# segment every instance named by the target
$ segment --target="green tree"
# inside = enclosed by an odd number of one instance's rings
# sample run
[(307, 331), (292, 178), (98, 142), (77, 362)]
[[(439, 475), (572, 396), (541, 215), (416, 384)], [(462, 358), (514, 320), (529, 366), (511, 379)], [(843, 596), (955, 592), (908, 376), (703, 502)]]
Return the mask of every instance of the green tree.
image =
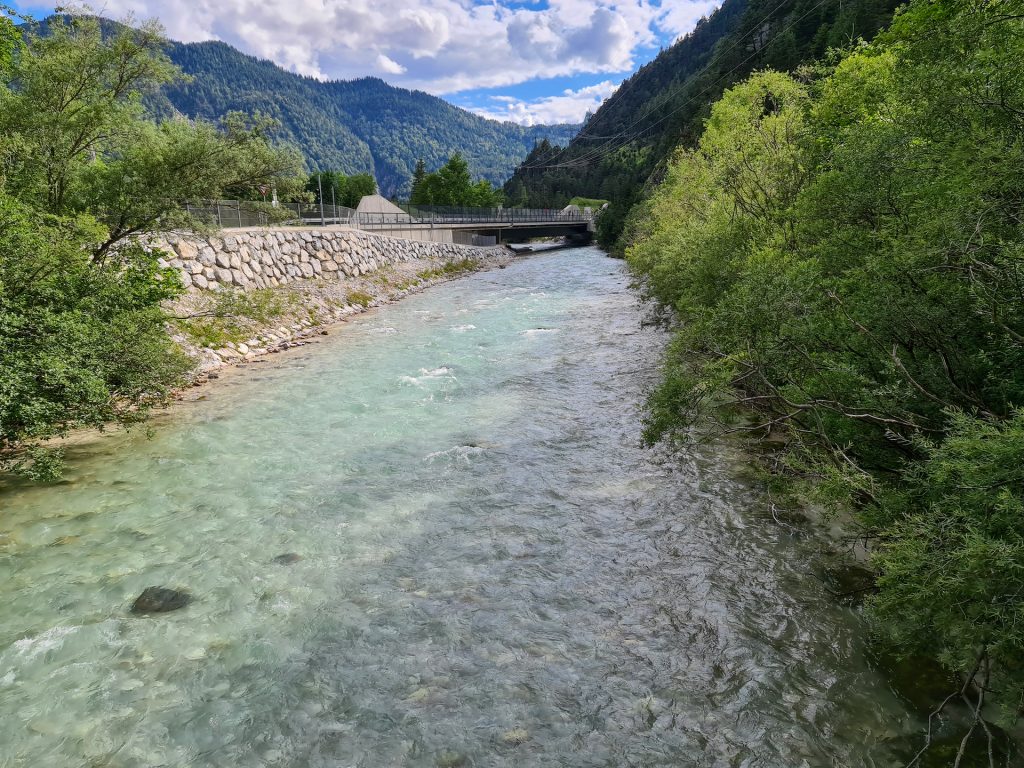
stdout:
[(476, 207), (493, 207), (500, 205), (503, 197), (500, 191), (494, 189), (490, 182), (483, 180), (473, 183), (471, 179), (468, 163), (459, 153), (455, 153), (438, 171), (424, 175), (414, 186), (414, 192), (409, 201), (415, 205), (457, 206)]
[(471, 188), (472, 184), (468, 164), (460, 153), (455, 153), (449, 158), (448, 162), (439, 169), (436, 174), (438, 178), (436, 192), (438, 199), (434, 204), (457, 206), (468, 205), (472, 195)]
[(142, 99), (177, 76), (163, 51), (166, 44), (156, 27), (122, 28), (106, 38), (95, 19), (51, 19), (42, 35), (31, 30), (10, 45), (10, 21), (0, 16), (0, 47), (5, 53), (0, 91), (0, 466), (46, 476), (56, 465), (37, 449), (38, 442), (80, 426), (138, 422), (177, 383), (190, 364), (167, 336), (164, 303), (182, 290), (176, 270), (160, 267), (161, 252), (142, 246), (142, 235), (191, 223), (174, 202), (186, 197), (217, 197), (226, 190), (246, 190), (262, 184), (297, 185), (301, 159), (293, 149), (274, 147), (269, 140), (272, 121), (231, 114), (218, 125), (173, 119), (156, 125), (145, 113)]
[(420, 196), (420, 189), (427, 175), (426, 166), (422, 157), (417, 160), (411, 183), (410, 196), (410, 201), (416, 201)]
[(377, 185), (372, 175), (368, 173), (361, 173), (347, 177), (345, 184), (345, 192), (343, 205), (352, 208), (356, 208), (363, 197), (371, 195), (377, 194)]
[(322, 187), (324, 203), (329, 204), (333, 201), (335, 205), (353, 208), (358, 207), (359, 202), (364, 196), (376, 194), (377, 190), (376, 182), (371, 174), (364, 173), (347, 176), (339, 171), (321, 171), (310, 175), (305, 188), (314, 195), (314, 199), (319, 202), (320, 190)]
[(879, 589), (867, 602), (880, 637), (902, 654), (928, 653), (961, 676), (974, 713), (968, 728), (991, 737), (982, 717), (1016, 723), (1024, 693), (1024, 636), (1017, 625), (1024, 610), (1024, 540), (1020, 467), (1024, 450), (1024, 295), (1020, 278), (1024, 255), (1024, 117), (1024, 20), (1004, 3), (913, 1), (873, 44), (857, 46), (831, 67), (809, 68), (794, 77), (766, 71), (725, 92), (715, 105), (696, 149), (677, 153), (661, 186), (643, 210), (649, 220), (634, 223), (628, 258), (652, 294), (681, 320), (648, 416), (648, 436), (698, 434), (709, 427), (776, 438), (771, 467), (830, 508), (852, 508), (873, 550)]

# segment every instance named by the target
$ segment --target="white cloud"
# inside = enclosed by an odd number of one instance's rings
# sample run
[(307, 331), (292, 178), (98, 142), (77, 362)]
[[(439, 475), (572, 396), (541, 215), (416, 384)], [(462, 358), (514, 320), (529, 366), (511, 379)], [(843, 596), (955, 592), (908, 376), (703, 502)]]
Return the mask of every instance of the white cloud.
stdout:
[(346, 79), (368, 75), (386, 75), (390, 83), (439, 94), (584, 73), (620, 73), (634, 69), (637, 48), (655, 44), (662, 33), (677, 34), (711, 7), (714, 0), (549, 0), (547, 7), (509, 7), (499, 0), (477, 5), (471, 0), (103, 0), (103, 13), (114, 17), (133, 12), (137, 18), (158, 17), (172, 38), (185, 41), (218, 39), (297, 72), (322, 78)]
[(581, 122), (587, 113), (596, 111), (600, 104), (618, 88), (618, 84), (610, 81), (606, 81), (576, 90), (566, 90), (560, 95), (545, 97), (533, 100), (520, 100), (507, 96), (495, 96), (489, 97), (495, 105), (488, 107), (469, 107), (471, 111), (491, 119), (517, 122), (525, 125)]
[(401, 74), (405, 72), (406, 68), (383, 54), (378, 54), (376, 61), (378, 70), (385, 73), (392, 74)]
[(662, 6), (662, 13), (657, 22), (658, 26), (675, 37), (679, 37), (693, 30), (697, 23), (702, 17), (709, 16), (715, 9), (721, 5), (721, 0), (689, 0), (688, 2), (670, 3)]

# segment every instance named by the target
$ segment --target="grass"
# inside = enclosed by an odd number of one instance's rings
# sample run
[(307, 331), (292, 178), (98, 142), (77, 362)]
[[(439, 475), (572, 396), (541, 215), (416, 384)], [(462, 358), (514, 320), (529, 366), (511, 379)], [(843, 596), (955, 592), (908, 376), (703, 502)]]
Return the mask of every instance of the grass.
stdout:
[(301, 304), (301, 298), (292, 292), (265, 288), (247, 292), (226, 290), (210, 295), (208, 305), (193, 316), (178, 321), (178, 328), (194, 343), (202, 347), (221, 348), (229, 343), (239, 343), (249, 338), (261, 327), (267, 326), (297, 310)]
[(373, 296), (367, 293), (359, 291), (352, 291), (347, 294), (347, 302), (352, 305), (357, 305), (366, 308), (373, 300)]
[(417, 274), (417, 278), (422, 281), (445, 277), (451, 277), (468, 272), (474, 271), (478, 268), (478, 264), (474, 259), (468, 258), (457, 261), (447, 262), (440, 267), (432, 268), (421, 271)]
[(574, 197), (569, 202), (569, 204), (578, 206), (581, 209), (588, 207), (590, 207), (595, 214), (604, 205), (610, 202), (608, 200), (579, 197)]

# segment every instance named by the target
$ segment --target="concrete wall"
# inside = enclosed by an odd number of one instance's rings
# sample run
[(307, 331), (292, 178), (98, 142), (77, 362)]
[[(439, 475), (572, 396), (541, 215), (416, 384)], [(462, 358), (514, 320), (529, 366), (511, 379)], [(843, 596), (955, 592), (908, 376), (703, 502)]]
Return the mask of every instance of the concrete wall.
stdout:
[(338, 228), (316, 228), (312, 229), (261, 229), (228, 231), (213, 237), (203, 238), (192, 235), (169, 235), (153, 244), (166, 250), (171, 257), (168, 264), (180, 270), (186, 287), (197, 290), (216, 290), (222, 287), (232, 286), (248, 289), (274, 286), (298, 280), (362, 275), (392, 263), (422, 258), (453, 260), (479, 255), (489, 249), (443, 243), (415, 241)]

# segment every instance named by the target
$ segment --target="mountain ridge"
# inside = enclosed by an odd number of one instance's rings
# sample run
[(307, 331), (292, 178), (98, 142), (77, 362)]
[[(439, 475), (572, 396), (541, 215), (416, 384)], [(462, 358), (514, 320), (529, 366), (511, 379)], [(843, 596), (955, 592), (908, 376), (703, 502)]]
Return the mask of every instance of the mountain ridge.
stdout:
[(544, 139), (567, 141), (579, 127), (571, 124), (531, 126), (489, 120), (425, 92), (398, 88), (376, 77), (323, 81), (289, 72), (273, 62), (243, 53), (221, 40), (187, 43), (171, 41), (167, 48), (168, 57), (192, 80), (175, 83), (162, 89), (163, 107), (191, 118), (216, 119), (231, 110), (259, 111), (281, 122), (281, 137), (298, 144), (311, 169), (333, 169), (349, 173), (372, 172), (384, 195), (407, 193), (416, 161), (422, 157), (431, 171), (444, 163), (453, 152), (463, 153), (474, 175), (501, 186), (536, 143)]
[(605, 101), (567, 146), (539, 146), (515, 172), (504, 188), (510, 202), (556, 208), (575, 195), (612, 200), (598, 233), (603, 244), (610, 247), (620, 238), (628, 213), (658, 182), (670, 155), (678, 146), (695, 146), (712, 105), (724, 91), (760, 69), (791, 70), (824, 57), (830, 48), (843, 48), (859, 38), (869, 39), (888, 23), (899, 0), (725, 0), (717, 10), (629, 78)]

